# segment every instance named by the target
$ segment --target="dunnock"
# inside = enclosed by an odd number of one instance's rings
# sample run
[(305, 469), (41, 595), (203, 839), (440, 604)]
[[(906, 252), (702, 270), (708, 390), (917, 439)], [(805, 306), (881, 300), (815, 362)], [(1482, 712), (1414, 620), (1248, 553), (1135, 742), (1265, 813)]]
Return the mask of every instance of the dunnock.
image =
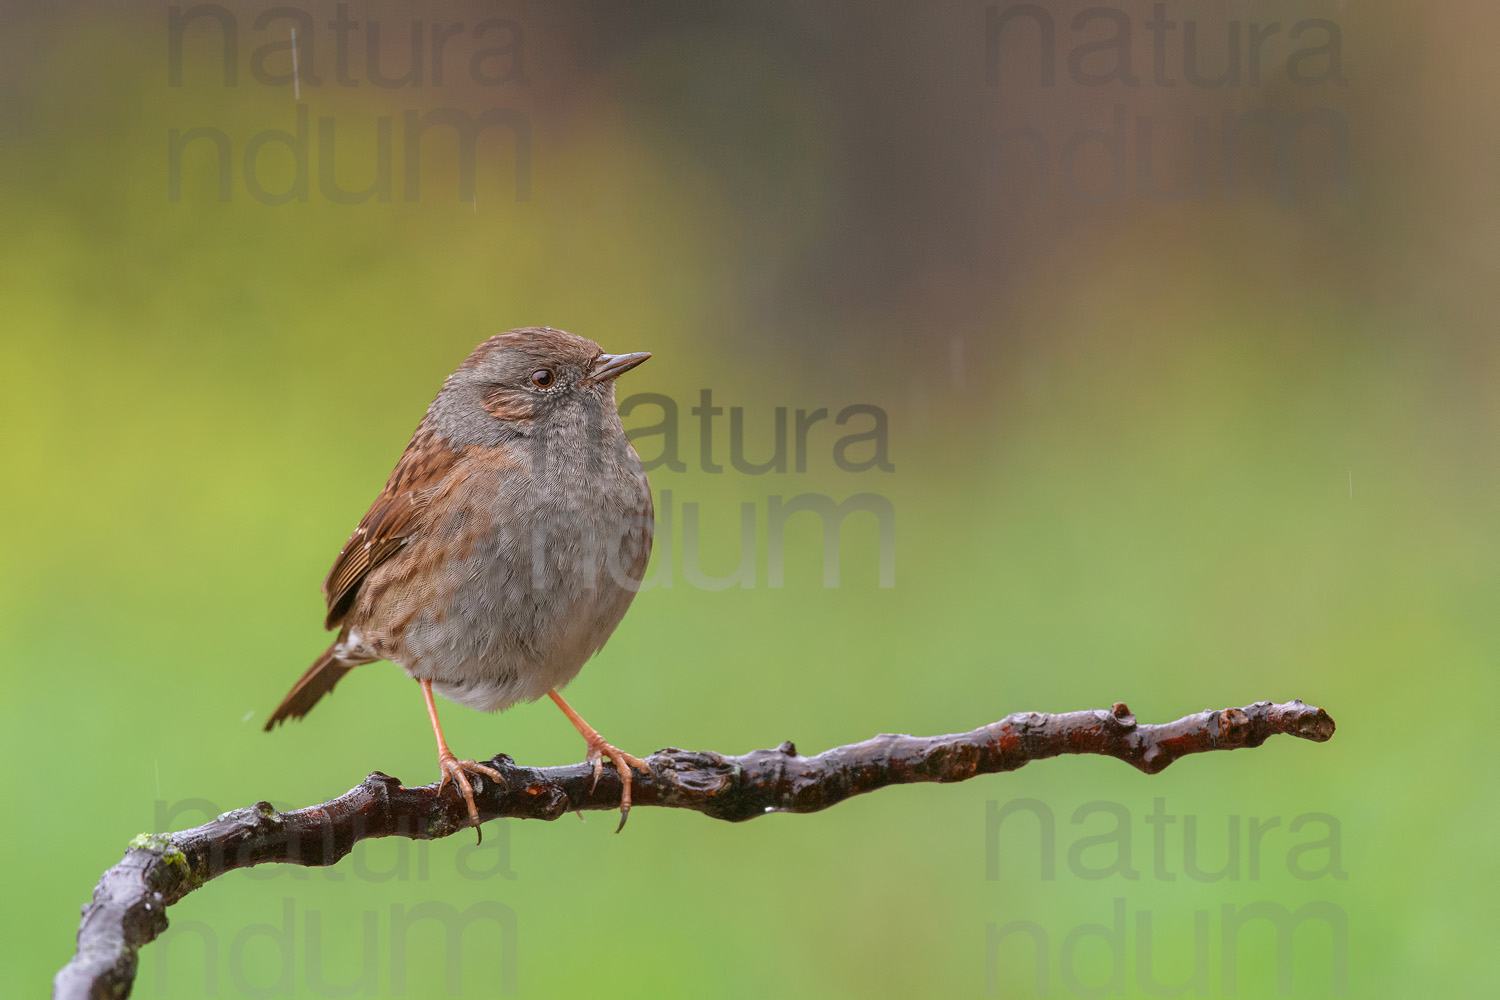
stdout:
[(328, 609), (326, 626), (339, 636), (294, 685), (264, 727), (304, 715), (353, 667), (381, 660), (393, 661), (420, 684), (436, 739), (441, 773), (439, 791), (453, 779), (477, 827), (478, 813), (467, 771), (503, 780), (493, 768), (453, 756), (435, 714), (433, 694), (491, 713), (548, 694), (583, 736), (597, 782), (606, 757), (616, 765), (623, 783), (621, 827), (629, 811), (632, 767), (648, 770), (644, 762), (607, 744), (557, 693), (606, 642), (632, 601), (650, 555), (654, 521), (650, 487), (639, 458), (625, 437), (614, 399), (614, 379), (651, 357), (648, 353), (609, 355), (591, 340), (550, 328), (520, 328), (489, 338), (446, 379), (385, 486), (335, 561), (323, 587)]

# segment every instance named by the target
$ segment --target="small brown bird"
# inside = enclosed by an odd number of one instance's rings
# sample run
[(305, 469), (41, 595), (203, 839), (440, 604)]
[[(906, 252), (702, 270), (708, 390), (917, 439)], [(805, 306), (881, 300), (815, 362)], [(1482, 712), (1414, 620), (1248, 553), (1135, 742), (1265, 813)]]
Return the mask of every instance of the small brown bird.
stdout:
[(353, 667), (381, 660), (393, 661), (420, 684), (437, 743), (441, 790), (451, 778), (461, 792), (476, 828), (479, 817), (467, 771), (503, 780), (493, 768), (454, 756), (443, 737), (432, 693), (489, 713), (548, 694), (584, 737), (596, 782), (608, 757), (623, 779), (621, 827), (629, 813), (632, 767), (647, 771), (646, 763), (606, 743), (557, 693), (608, 640), (638, 590), (652, 547), (654, 515), (649, 483), (638, 456), (626, 438), (615, 403), (614, 379), (650, 358), (650, 353), (605, 354), (595, 342), (552, 328), (522, 328), (499, 334), (479, 345), (444, 382), (385, 486), (338, 556), (323, 585), (329, 629), (339, 628), (338, 637), (296, 683), (266, 723), (266, 731), (287, 718), (300, 718)]

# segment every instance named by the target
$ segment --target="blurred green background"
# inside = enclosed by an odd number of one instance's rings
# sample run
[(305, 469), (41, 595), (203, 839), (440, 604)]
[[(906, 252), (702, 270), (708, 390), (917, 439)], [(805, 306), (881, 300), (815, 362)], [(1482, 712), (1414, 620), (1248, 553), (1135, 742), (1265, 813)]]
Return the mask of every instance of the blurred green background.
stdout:
[[(173, 907), (169, 936), (144, 949), (136, 996), (1039, 996), (1156, 995), (1196, 974), (1197, 995), (1275, 996), (1279, 973), (1303, 997), (1471, 997), (1494, 987), (1479, 958), (1495, 934), (1494, 753), (1482, 707), (1496, 694), (1500, 396), (1495, 237), (1499, 10), (1476, 4), (1169, 3), (1168, 86), (1154, 77), (1150, 4), (1120, 4), (1137, 79), (1096, 82), (1119, 49), (1076, 55), (1116, 22), (1071, 23), (1085, 4), (1052, 4), (1056, 76), (1047, 84), (1039, 20), (995, 23), (980, 3), (348, 4), (349, 87), (336, 82), (335, 5), (300, 6), (315, 34), (293, 84), (257, 80), (290, 73), (288, 17), (259, 24), (267, 5), (229, 4), (238, 79), (225, 86), (222, 24), (202, 11), (183, 32), (178, 86), (166, 5), (8, 3), (0, 43), (0, 533), (6, 903), (0, 907), (0, 993), (37, 997), (72, 951), (79, 906), (136, 832), (181, 828), (263, 797), (287, 808), (329, 799), (377, 768), (417, 784), (435, 778), (432, 741), (414, 685), (389, 664), (362, 669), (306, 720), (265, 735), (263, 718), (325, 642), (318, 584), (447, 372), (488, 334), (545, 323), (656, 357), (620, 385), (677, 399), (684, 470), (651, 473), (676, 502), (669, 586), (647, 591), (567, 695), (611, 741), (638, 754), (666, 745), (740, 752), (793, 738), (804, 754), (883, 732), (960, 732), (1013, 712), (1130, 705), (1143, 722), (1268, 698), (1325, 705), (1340, 725), (1328, 746), (1279, 739), (1255, 751), (1190, 758), (1152, 779), (1105, 758), (1065, 758), (954, 786), (891, 789), (815, 816), (769, 816), (741, 826), (643, 808), (617, 838), (611, 816), (491, 824), (485, 842), (369, 843), (335, 869), (235, 872)], [(775, 409), (878, 405), (888, 414), (890, 471), (840, 469), (829, 421), (812, 431), (805, 473), (705, 473), (693, 407), (702, 388), (743, 411), (751, 460), (770, 455)], [(867, 515), (845, 525), (840, 587), (823, 588), (817, 525), (792, 523), (784, 588), (765, 586), (767, 497), (881, 493), (896, 509), (895, 587), (877, 586), (876, 527)], [(439, 706), (458, 753), (561, 764), (581, 757), (578, 736), (545, 702), (494, 716)], [(1195, 161), (1195, 128), (1220, 152), (1223, 114), (1323, 113), (1282, 152), (1295, 184), (1278, 195), (1274, 143), (1250, 135), (1233, 193), (1217, 160)], [(246, 184), (243, 156), (258, 132), (295, 129), (299, 105), (308, 111), (307, 198), (269, 205)], [(406, 199), (405, 112), (512, 113), (479, 139), (470, 197), (451, 132), (424, 138), (418, 197)], [(754, 586), (707, 592), (682, 575), (683, 502), (701, 505), (704, 570), (728, 575), (739, 554), (739, 504), (754, 503), (761, 533)], [(377, 178), (380, 118), (391, 119), (391, 199), (338, 205), (321, 185), (320, 117), (333, 123), (340, 187), (358, 191)], [(1260, 78), (1195, 86), (1182, 68), (1188, 21), (1207, 77), (1274, 20)], [(1261, 904), (1313, 913), (1282, 958), (1271, 923), (1248, 923), (1226, 957), (1225, 918)], [(214, 138), (189, 144), (171, 197), (170, 131), (217, 128), (231, 147), (229, 200), (220, 201)], [(1206, 186), (1170, 205), (1140, 190), (1141, 119), (1150, 121), (1156, 187)], [(270, 142), (255, 165), (265, 191), (296, 183), (292, 153)], [(1055, 820), (1052, 879), (1030, 813), (986, 822), (1016, 798)], [(372, 85), (367, 30), (387, 78), (409, 67), (414, 18), (425, 63), (406, 86)], [(437, 921), (400, 928), (413, 912), (474, 915), (451, 959)], [(433, 23), (456, 24), (441, 83), (432, 70)], [(1104, 873), (1121, 848), (1090, 840), (1126, 829), (1132, 876)], [(1017, 128), (1035, 129), (1051, 165), (1022, 156)], [(715, 459), (727, 466), (729, 415), (716, 421)]]

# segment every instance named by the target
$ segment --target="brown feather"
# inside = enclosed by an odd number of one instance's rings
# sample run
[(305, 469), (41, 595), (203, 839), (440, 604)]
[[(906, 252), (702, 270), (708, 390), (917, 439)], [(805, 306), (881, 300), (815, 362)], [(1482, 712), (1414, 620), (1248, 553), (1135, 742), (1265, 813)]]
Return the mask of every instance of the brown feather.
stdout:
[(421, 516), (461, 455), (424, 425), (417, 430), (384, 488), (337, 557), (324, 583), (323, 590), (327, 604), (326, 628), (338, 627), (354, 602), (359, 588), (370, 572), (402, 548), (420, 525)]
[(483, 405), (487, 412), (498, 419), (508, 421), (528, 421), (534, 416), (537, 406), (537, 398), (533, 393), (504, 386), (493, 386), (483, 394)]
[(344, 675), (352, 669), (352, 665), (340, 662), (335, 651), (339, 642), (335, 642), (319, 656), (283, 699), (264, 726), (265, 731), (269, 731), (277, 724), (286, 720), (304, 716), (323, 695), (328, 693)]

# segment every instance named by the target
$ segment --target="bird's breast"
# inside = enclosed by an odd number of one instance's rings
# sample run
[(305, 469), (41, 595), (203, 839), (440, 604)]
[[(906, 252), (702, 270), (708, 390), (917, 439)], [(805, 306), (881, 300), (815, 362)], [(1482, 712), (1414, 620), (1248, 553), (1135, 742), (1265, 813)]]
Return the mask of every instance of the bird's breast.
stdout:
[(455, 700), (490, 710), (537, 697), (570, 680), (616, 628), (637, 590), (651, 550), (653, 520), (649, 486), (638, 461), (590, 465), (556, 460), (549, 469), (475, 469), (451, 495), (441, 514), (392, 562), (427, 568), (415, 573), (392, 566), (395, 576), (364, 629), (365, 636), (383, 643), (382, 655), (402, 665), (411, 676), (432, 678), (439, 690)]

